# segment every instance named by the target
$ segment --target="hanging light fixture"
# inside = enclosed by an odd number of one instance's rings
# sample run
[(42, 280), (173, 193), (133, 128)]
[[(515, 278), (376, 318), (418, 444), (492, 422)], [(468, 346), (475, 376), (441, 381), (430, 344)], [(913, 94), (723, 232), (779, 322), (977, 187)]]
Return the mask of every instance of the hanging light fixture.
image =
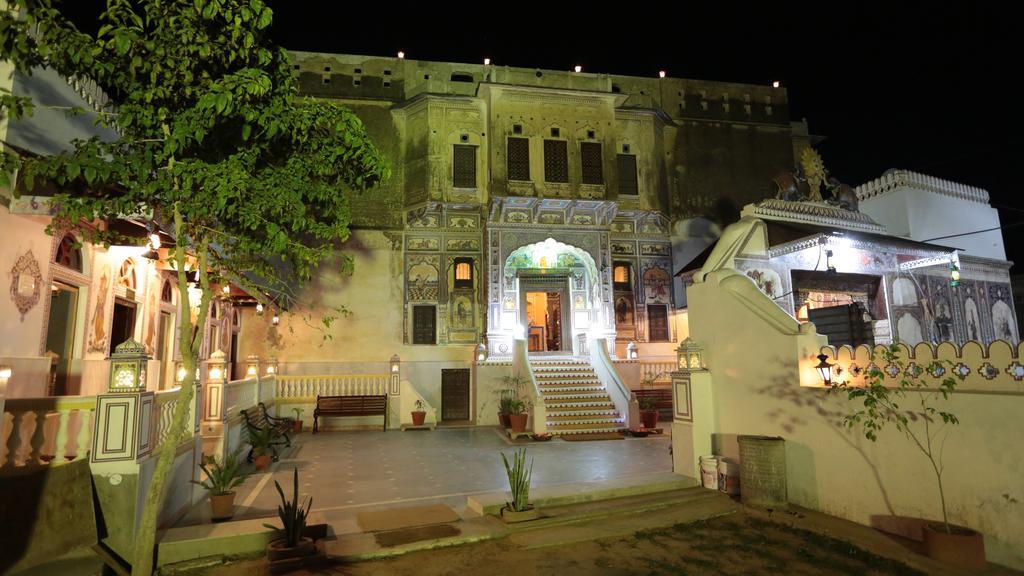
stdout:
[(273, 326), (278, 326), (280, 322), (280, 317), (276, 314), (272, 317), (271, 322)]
[(960, 271), (958, 267), (955, 263), (951, 262), (949, 266), (950, 272), (950, 287), (956, 287), (960, 285), (961, 278)]
[(255, 308), (256, 310), (257, 315), (263, 316), (262, 315), (264, 311), (264, 307), (262, 303), (257, 303)]
[(837, 272), (835, 266), (833, 262), (833, 254), (832, 250), (826, 250), (826, 274), (836, 274)]
[(819, 362), (817, 366), (815, 367), (818, 372), (821, 379), (825, 386), (831, 386), (831, 378), (833, 365), (827, 362), (828, 358), (826, 354), (822, 353), (817, 356)]

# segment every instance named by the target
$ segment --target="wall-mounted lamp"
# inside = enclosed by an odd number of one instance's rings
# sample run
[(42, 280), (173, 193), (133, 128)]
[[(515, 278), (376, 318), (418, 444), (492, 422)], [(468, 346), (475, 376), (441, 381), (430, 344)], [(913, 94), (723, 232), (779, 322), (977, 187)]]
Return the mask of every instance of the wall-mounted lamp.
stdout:
[(255, 308), (256, 310), (257, 315), (263, 316), (262, 315), (264, 311), (264, 307), (262, 303), (257, 303)]
[(819, 363), (815, 367), (819, 374), (819, 376), (825, 386), (831, 386), (833, 365), (828, 362), (828, 356), (822, 353), (817, 356)]
[(577, 64), (574, 68), (574, 70), (577, 74), (578, 73), (582, 72), (582, 66), (578, 65)]
[(400, 356), (396, 354), (391, 357), (390, 362), (390, 369), (391, 373), (396, 374), (400, 371)]
[(279, 368), (278, 361), (276, 357), (270, 357), (267, 362), (267, 365), (265, 371), (266, 375), (271, 375), (278, 374)]
[(186, 374), (186, 370), (183, 364), (179, 364), (176, 370), (175, 377), (175, 381), (180, 384), (184, 379)]
[(278, 326), (280, 322), (280, 317), (276, 314), (272, 317), (271, 322), (273, 326)]
[(833, 260), (833, 254), (832, 250), (826, 250), (826, 274), (836, 274), (837, 272)]
[(491, 59), (489, 58), (484, 58), (484, 62), (483, 60), (484, 65), (490, 65), (491, 63)]
[(486, 347), (484, 343), (479, 343), (475, 350), (475, 356), (477, 362), (482, 362), (486, 361), (488, 352)]
[(951, 262), (949, 266), (950, 272), (950, 287), (956, 287), (960, 285), (961, 278), (960, 271), (957, 265)]
[(637, 346), (635, 341), (632, 341), (627, 344), (626, 351), (627, 355), (627, 359), (634, 360), (638, 358), (638, 353)]
[(667, 74), (666, 75), (666, 71), (662, 70), (658, 73), (659, 78), (665, 78)]
[(246, 359), (246, 378), (254, 377), (258, 376), (259, 372), (259, 355), (249, 355)]
[(0, 365), (0, 379), (5, 380), (9, 380), (12, 375), (12, 367), (5, 365)]
[(774, 88), (779, 88), (780, 86), (780, 82), (778, 81), (773, 81), (772, 86)]
[(404, 51), (398, 51), (397, 56), (400, 59), (404, 59), (405, 55)]

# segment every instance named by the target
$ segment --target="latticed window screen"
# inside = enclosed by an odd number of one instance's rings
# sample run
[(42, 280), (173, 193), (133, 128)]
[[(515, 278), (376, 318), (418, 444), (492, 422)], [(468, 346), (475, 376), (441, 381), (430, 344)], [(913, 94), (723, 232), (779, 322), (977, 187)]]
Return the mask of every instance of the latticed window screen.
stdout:
[(669, 331), (667, 313), (667, 307), (663, 305), (647, 305), (649, 329), (649, 341), (653, 342), (660, 341), (669, 341)]
[(413, 306), (413, 344), (436, 344), (436, 307), (431, 305), (429, 306)]
[(529, 142), (527, 138), (508, 138), (508, 149), (507, 153), (508, 169), (508, 179), (513, 180), (530, 181), (529, 152)]
[(563, 140), (544, 140), (544, 153), (545, 181), (550, 182), (560, 182), (569, 183), (568, 171), (567, 142)]
[(594, 142), (583, 142), (580, 149), (581, 155), (582, 183), (587, 184), (603, 184), (603, 173), (601, 144)]
[(453, 164), (453, 186), (457, 188), (474, 188), (477, 186), (476, 177), (476, 146), (466, 145), (454, 145)]
[(618, 154), (617, 159), (618, 181), (619, 195), (638, 195), (638, 185), (636, 161), (636, 156), (631, 154)]

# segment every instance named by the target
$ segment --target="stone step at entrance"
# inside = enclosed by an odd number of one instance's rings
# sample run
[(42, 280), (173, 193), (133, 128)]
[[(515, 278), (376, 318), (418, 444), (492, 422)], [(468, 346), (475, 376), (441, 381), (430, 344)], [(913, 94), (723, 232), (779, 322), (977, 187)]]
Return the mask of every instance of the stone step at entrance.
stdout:
[(607, 391), (588, 361), (574, 358), (531, 357), (530, 365), (547, 408), (546, 421), (548, 432), (554, 435), (569, 434), (604, 434), (624, 429), (623, 418), (616, 408)]

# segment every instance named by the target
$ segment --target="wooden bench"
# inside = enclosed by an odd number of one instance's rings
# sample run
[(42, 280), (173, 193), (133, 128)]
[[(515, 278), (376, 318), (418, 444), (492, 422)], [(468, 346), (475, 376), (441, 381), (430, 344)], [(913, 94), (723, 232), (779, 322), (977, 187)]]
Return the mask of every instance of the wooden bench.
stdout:
[[(292, 424), (286, 420), (270, 416), (264, 404), (259, 402), (258, 410), (253, 411), (241, 410), (241, 412), (247, 433), (251, 435), (254, 430), (272, 429), (274, 438), (271, 443), (273, 461), (278, 461), (277, 451), (275, 446), (280, 445), (291, 447), (289, 433), (292, 429)], [(252, 462), (253, 447), (251, 446), (246, 458), (248, 462)]]
[(655, 408), (659, 413), (659, 422), (671, 422), (673, 419), (673, 407), (672, 392), (671, 388), (657, 388), (653, 389), (644, 389), (632, 390), (639, 402), (643, 398), (652, 398), (655, 403)]
[(384, 423), (382, 429), (386, 431), (387, 423), (387, 395), (322, 396), (318, 395), (314, 412), (313, 434), (318, 433), (318, 417), (348, 417), (371, 416), (384, 416)]

